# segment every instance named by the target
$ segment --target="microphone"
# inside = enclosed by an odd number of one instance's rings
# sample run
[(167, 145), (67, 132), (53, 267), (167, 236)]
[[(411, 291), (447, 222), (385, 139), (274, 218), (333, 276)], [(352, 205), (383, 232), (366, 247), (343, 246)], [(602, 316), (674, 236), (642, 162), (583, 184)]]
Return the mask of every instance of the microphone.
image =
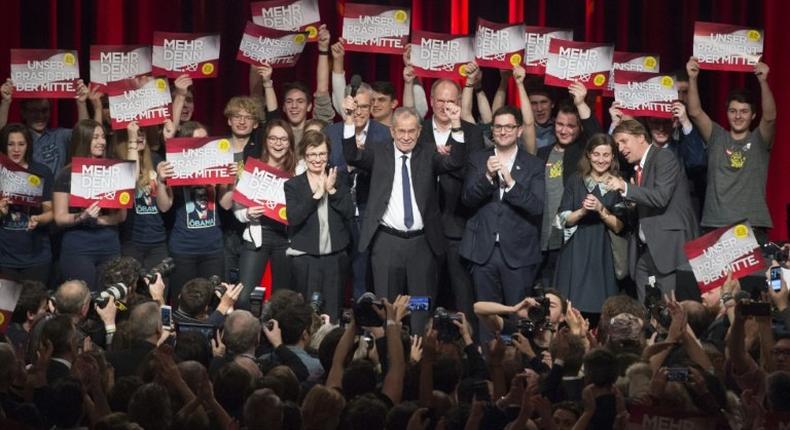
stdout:
[(350, 81), (350, 85), (351, 89), (350, 94), (353, 97), (355, 97), (360, 86), (361, 86), (362, 80), (361, 76), (357, 74), (354, 74), (351, 79)]

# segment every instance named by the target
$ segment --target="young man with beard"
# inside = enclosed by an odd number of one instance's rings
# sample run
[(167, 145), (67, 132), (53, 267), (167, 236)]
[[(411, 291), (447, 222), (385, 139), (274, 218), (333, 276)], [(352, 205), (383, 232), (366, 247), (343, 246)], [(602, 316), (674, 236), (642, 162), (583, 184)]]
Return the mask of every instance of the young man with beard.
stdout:
[(708, 145), (708, 181), (701, 225), (708, 229), (727, 226), (745, 219), (750, 222), (759, 243), (764, 244), (767, 239), (767, 229), (773, 227), (765, 196), (768, 166), (775, 133), (776, 107), (773, 95), (767, 80), (769, 68), (764, 62), (758, 62), (753, 69), (760, 87), (762, 115), (758, 127), (750, 131), (750, 127), (756, 116), (756, 106), (750, 94), (743, 90), (732, 90), (727, 101), (727, 117), (730, 129), (729, 131), (712, 121), (702, 108), (699, 96), (698, 81), (700, 68), (696, 58), (692, 57), (686, 65), (689, 78), (689, 92), (688, 113)]
[[(542, 252), (542, 261), (537, 279), (541, 280), (544, 286), (553, 286), (553, 278), (559, 250), (563, 243), (563, 231), (553, 226), (553, 222), (560, 204), (566, 181), (576, 172), (578, 163), (583, 154), (583, 149), (588, 137), (600, 132), (600, 126), (585, 101), (587, 90), (581, 83), (575, 82), (568, 88), (574, 104), (562, 104), (554, 120), (554, 130), (555, 144), (538, 149), (537, 156), (545, 163), (545, 190), (543, 214), (540, 239), (540, 248)], [(536, 124), (541, 120), (535, 115)]]

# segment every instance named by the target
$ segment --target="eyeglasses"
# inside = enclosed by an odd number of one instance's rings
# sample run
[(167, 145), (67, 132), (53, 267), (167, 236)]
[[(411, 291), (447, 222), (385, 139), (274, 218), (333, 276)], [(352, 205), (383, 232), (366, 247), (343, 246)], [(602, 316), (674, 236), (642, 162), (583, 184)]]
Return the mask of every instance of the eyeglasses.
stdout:
[(287, 137), (279, 137), (271, 135), (273, 136), (267, 136), (267, 141), (273, 143), (279, 142), (282, 143), (289, 143), (289, 138)]
[(255, 119), (256, 118), (250, 115), (233, 114), (232, 116), (231, 114), (231, 119), (235, 121), (254, 121)]
[(494, 131), (499, 132), (504, 131), (508, 133), (513, 132), (516, 128), (517, 130), (518, 126), (514, 124), (495, 124), (491, 127)]
[(318, 153), (306, 153), (305, 155), (305, 159), (310, 160), (319, 160), (326, 159), (328, 156), (328, 152), (320, 152)]

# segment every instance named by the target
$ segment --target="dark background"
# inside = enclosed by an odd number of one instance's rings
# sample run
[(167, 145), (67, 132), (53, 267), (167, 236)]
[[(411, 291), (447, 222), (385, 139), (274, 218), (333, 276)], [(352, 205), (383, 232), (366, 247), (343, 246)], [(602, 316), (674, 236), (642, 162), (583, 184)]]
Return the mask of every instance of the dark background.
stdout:
[[(775, 226), (770, 236), (777, 240), (787, 238), (787, 205), (790, 200), (790, 175), (786, 173), (790, 156), (790, 126), (783, 123), (784, 111), (790, 104), (790, 84), (786, 79), (790, 66), (787, 47), (790, 43), (790, 32), (781, 28), (790, 16), (790, 2), (783, 0), (470, 0), (369, 0), (363, 2), (404, 6), (411, 8), (413, 29), (462, 34), (474, 28), (477, 17), (497, 22), (516, 22), (574, 29), (575, 39), (614, 43), (617, 50), (660, 54), (661, 72), (670, 72), (683, 67), (691, 53), (694, 21), (708, 21), (752, 26), (765, 29), (766, 38), (765, 61), (771, 68), (769, 78), (779, 109), (778, 129), (769, 172), (768, 198)], [(250, 0), (1, 0), (3, 24), (0, 28), (0, 79), (9, 74), (9, 49), (14, 48), (67, 48), (79, 50), (81, 75), (88, 80), (88, 54), (90, 44), (151, 44), (153, 31), (221, 32), (222, 46), (218, 79), (195, 81), (196, 110), (194, 118), (207, 124), (214, 134), (224, 132), (226, 122), (222, 114), (225, 102), (234, 95), (247, 93), (248, 65), (234, 60), (244, 27), (251, 15)], [(728, 91), (736, 86), (746, 86), (757, 91), (756, 79), (747, 73), (703, 72), (701, 82), (703, 105), (714, 120), (725, 125), (725, 102)], [(400, 93), (402, 65), (400, 56), (349, 53), (346, 57), (346, 71), (361, 74), (365, 81), (393, 79)], [(307, 47), (297, 68), (275, 70), (276, 85), (297, 79), (313, 84), (315, 78), (316, 46), (312, 44)], [(339, 35), (344, 1), (319, 0), (322, 20), (332, 32), (334, 42)], [(53, 106), (53, 125), (71, 126), (77, 118), (73, 101), (63, 100)], [(490, 92), (498, 84), (498, 73), (486, 69), (484, 83)], [(595, 110), (603, 121), (610, 100), (598, 98)], [(18, 103), (13, 104), (11, 121), (18, 120)]]

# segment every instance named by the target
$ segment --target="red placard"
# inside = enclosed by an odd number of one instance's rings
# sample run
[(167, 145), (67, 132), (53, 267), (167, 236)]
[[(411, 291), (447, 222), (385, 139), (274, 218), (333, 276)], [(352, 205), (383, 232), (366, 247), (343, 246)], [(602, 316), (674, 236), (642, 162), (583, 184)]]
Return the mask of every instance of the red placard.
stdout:
[(10, 53), (11, 71), (11, 78), (14, 84), (14, 98), (75, 98), (77, 90), (77, 82), (79, 78), (79, 66), (77, 50), (37, 49), (12, 49)]
[(170, 108), (171, 98), (169, 86), (164, 78), (144, 79), (129, 79), (112, 83), (107, 89), (112, 129), (116, 130), (126, 128), (130, 122), (135, 121), (141, 126), (164, 124), (171, 116)]
[(608, 44), (569, 41), (551, 38), (549, 46), (549, 51), (544, 82), (548, 85), (563, 87), (567, 87), (576, 80), (589, 89), (605, 89), (609, 78), (609, 73), (612, 68), (613, 52), (613, 46)]
[(153, 38), (152, 67), (153, 74), (159, 76), (163, 75), (172, 78), (185, 74), (193, 78), (212, 78), (218, 76), (218, 63), (220, 52), (220, 34), (200, 34), (178, 33), (154, 32)]
[(603, 96), (614, 97), (614, 85), (616, 72), (621, 70), (628, 71), (658, 73), (660, 69), (660, 59), (658, 55), (643, 53), (638, 53), (615, 51), (613, 55), (613, 63), (607, 87), (603, 92)]
[(8, 326), (12, 320), (12, 316), (22, 292), (22, 286), (23, 285), (8, 279), (0, 279), (0, 333), (6, 333)]
[(629, 413), (628, 423), (625, 428), (628, 430), (661, 430), (665, 429), (700, 430), (713, 430), (717, 428), (716, 424), (716, 419), (706, 416), (695, 415), (675, 410), (661, 409), (632, 405), (628, 407)]
[(136, 45), (90, 45), (90, 75), (91, 83), (103, 89), (108, 83), (141, 76), (151, 72), (152, 51), (150, 46)]
[(565, 40), (573, 40), (573, 30), (547, 27), (525, 26), (525, 44), (524, 65), (526, 73), (540, 75), (544, 75), (546, 64), (548, 57), (548, 49), (551, 38), (555, 38)]
[(73, 157), (71, 167), (71, 179), (69, 205), (73, 207), (87, 207), (98, 201), (101, 208), (128, 208), (132, 206), (137, 177), (136, 164), (132, 161), (93, 158)]
[(626, 115), (635, 116), (643, 116), (663, 118), (672, 118), (672, 103), (678, 100), (678, 91), (671, 76), (645, 72), (619, 71), (615, 74), (615, 100), (620, 103), (619, 109)]
[(365, 4), (346, 3), (344, 8), (342, 36), (345, 40), (344, 47), (346, 51), (393, 54), (402, 54), (408, 44), (410, 29), (410, 10), (406, 8)]
[(271, 1), (263, 1), (251, 3), (252, 16), (252, 20), (256, 25), (272, 29), (290, 32), (307, 32), (308, 42), (318, 41), (318, 29), (320, 25), (320, 13), (317, 0), (273, 0)]
[(4, 154), (0, 152), (0, 199), (8, 199), (8, 204), (15, 205), (40, 206), (42, 200), (44, 185), (42, 178), (26, 169), (14, 162)]
[(167, 178), (167, 184), (171, 186), (191, 185), (233, 184), (236, 177), (231, 173), (230, 166), (234, 164), (234, 156), (229, 139), (224, 138), (210, 137), (203, 138), (172, 138), (166, 142), (166, 159), (174, 167), (174, 176)]
[(259, 26), (253, 23), (248, 23), (244, 31), (237, 56), (237, 60), (254, 65), (260, 65), (267, 63), (274, 68), (293, 67), (298, 60), (305, 46), (307, 38), (307, 32), (290, 32), (270, 29)]
[(474, 60), (474, 44), (473, 37), (419, 31), (415, 31), (412, 37), (411, 55), (410, 59), (413, 66), (415, 75), (425, 77), (454, 79), (466, 76), (465, 65)]
[(525, 28), (523, 24), (499, 24), (478, 18), (475, 36), (475, 58), (478, 65), (482, 67), (488, 67), (509, 70), (522, 63), (525, 43)]
[(726, 280), (728, 270), (733, 272), (733, 279), (738, 279), (756, 271), (765, 269), (765, 262), (751, 227), (749, 223), (744, 221), (728, 227), (719, 228), (685, 244), (684, 249), (698, 284), (700, 292), (704, 293), (721, 286)]
[(725, 24), (705, 22), (695, 22), (693, 46), (693, 56), (697, 58), (701, 69), (712, 70), (750, 72), (754, 70), (754, 66), (760, 59), (763, 54), (764, 38), (764, 33), (762, 29)]
[(290, 177), (287, 173), (272, 167), (254, 158), (247, 158), (244, 165), (244, 169), (235, 188), (232, 196), (233, 200), (247, 207), (263, 206), (264, 210), (264, 215), (276, 221), (287, 224), (286, 210), (284, 190), (284, 184)]

